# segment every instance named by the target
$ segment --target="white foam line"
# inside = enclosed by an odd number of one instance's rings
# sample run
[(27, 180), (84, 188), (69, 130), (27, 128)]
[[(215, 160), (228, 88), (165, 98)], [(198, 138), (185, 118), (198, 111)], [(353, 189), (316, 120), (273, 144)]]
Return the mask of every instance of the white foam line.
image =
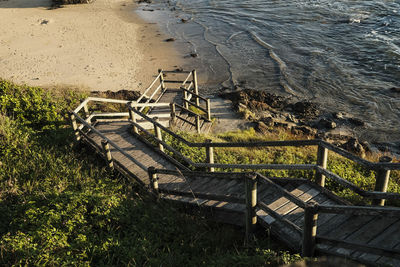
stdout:
[(280, 76), (279, 80), (282, 87), (289, 93), (295, 96), (299, 96), (298, 95), (295, 90), (291, 87), (288, 81), (290, 79), (287, 74), (287, 70), (286, 72), (287, 67), (286, 63), (273, 51), (274, 47), (268, 43), (264, 41), (254, 33), (255, 32), (250, 31), (250, 34), (256, 42), (265, 48), (268, 49), (270, 57), (278, 64), (280, 72)]

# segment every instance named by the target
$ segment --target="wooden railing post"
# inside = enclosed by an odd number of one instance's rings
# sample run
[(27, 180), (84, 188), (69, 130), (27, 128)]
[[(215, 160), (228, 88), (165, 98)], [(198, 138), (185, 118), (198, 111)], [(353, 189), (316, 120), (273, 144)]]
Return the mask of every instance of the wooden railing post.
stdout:
[(188, 98), (188, 92), (185, 90), (184, 89), (186, 88), (182, 87), (181, 88), (181, 89), (183, 93), (183, 106), (187, 109), (189, 109)]
[[(207, 163), (212, 164), (214, 163), (214, 148), (211, 146), (206, 146), (206, 159)], [(215, 168), (213, 167), (209, 167), (209, 172), (214, 172), (215, 170)], [(212, 142), (212, 140), (211, 139), (207, 139), (206, 142), (211, 144)]]
[(75, 114), (72, 112), (70, 112), (70, 116), (71, 122), (75, 137), (76, 142), (79, 142), (81, 139), (77, 123)]
[(157, 172), (156, 174), (155, 167), (149, 167), (148, 169), (148, 173), (150, 181), (150, 185), (152, 190), (157, 197), (158, 198), (159, 198), (158, 181)]
[(200, 106), (199, 99), (197, 96), (199, 95), (198, 86), (197, 75), (196, 70), (192, 70), (193, 83), (194, 85), (195, 101), (197, 106)]
[(175, 123), (176, 117), (176, 108), (175, 103), (170, 103), (170, 110), (171, 122), (174, 123)]
[(107, 167), (109, 170), (113, 170), (114, 166), (112, 157), (109, 144), (108, 141), (103, 139), (101, 142), (102, 147), (106, 158)]
[(159, 78), (162, 91), (164, 92), (166, 89), (164, 82), (164, 79), (162, 69), (158, 69), (158, 73), (160, 74), (160, 78)]
[[(328, 155), (328, 149), (319, 144), (318, 146), (317, 157), (317, 165), (323, 168), (324, 169), (326, 169), (327, 165)], [(325, 185), (325, 176), (317, 171), (315, 179), (317, 184), (324, 188)]]
[[(130, 106), (129, 110), (129, 114), (130, 120), (134, 123), (136, 123), (137, 121), (136, 122), (136, 117), (134, 111), (131, 109), (135, 108), (133, 106), (133, 102), (131, 102), (129, 104)], [(133, 132), (136, 134), (138, 134), (138, 129), (136, 125), (134, 124), (133, 125)]]
[[(375, 188), (374, 191), (385, 192), (387, 192), (387, 189), (390, 177), (390, 170), (386, 170), (382, 168), (377, 171), (376, 178)], [(385, 199), (373, 199), (372, 204), (375, 205), (384, 206), (385, 202)], [(384, 163), (388, 163), (392, 162), (392, 158), (387, 156), (384, 156), (379, 159), (379, 162)]]
[(257, 202), (257, 175), (253, 173), (249, 173), (245, 174), (245, 184), (246, 206), (246, 239), (247, 245), (252, 239), (252, 235), (255, 229), (257, 222), (256, 208)]
[(207, 117), (208, 121), (211, 121), (211, 100), (209, 99), (207, 99), (206, 106), (207, 113)]
[(305, 212), (304, 217), (305, 215), (303, 230), (302, 252), (302, 256), (305, 257), (313, 257), (315, 249), (316, 241), (317, 228), (318, 212), (318, 205), (315, 203), (308, 203), (305, 209)]
[[(85, 116), (85, 119), (87, 119), (90, 115), (87, 103), (85, 103), (83, 107), (84, 112)], [(85, 101), (84, 99), (83, 101)], [(90, 125), (90, 122), (89, 123)]]
[(198, 115), (196, 115), (195, 120), (197, 133), (200, 134), (201, 132), (201, 127), (200, 116)]
[[(157, 139), (160, 141), (163, 141), (162, 135), (160, 127), (159, 128), (155, 122), (154, 124), (153, 122), (154, 128), (154, 129)], [(164, 152), (164, 146), (159, 142), (158, 145), (159, 149), (163, 152)], [(153, 120), (156, 122), (160, 121), (158, 117), (154, 117)]]

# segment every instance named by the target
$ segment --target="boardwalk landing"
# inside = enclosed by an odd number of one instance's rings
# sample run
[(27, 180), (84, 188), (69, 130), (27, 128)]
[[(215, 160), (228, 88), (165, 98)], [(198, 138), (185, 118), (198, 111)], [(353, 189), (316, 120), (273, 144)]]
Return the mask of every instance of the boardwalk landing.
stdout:
[[(376, 216), (360, 216), (324, 213), (318, 216), (317, 245), (316, 250), (317, 254), (326, 254), (343, 256), (371, 264), (389, 264), (395, 266), (400, 266), (400, 218)], [(160, 190), (164, 190), (160, 197), (169, 200), (214, 208), (216, 212), (216, 217), (228, 223), (243, 225), (246, 206), (244, 203), (230, 203), (222, 201), (193, 198), (188, 195), (196, 193), (233, 196), (239, 198), (245, 198), (244, 180), (227, 178), (222, 173), (220, 179), (178, 175), (158, 174), (158, 184)], [(95, 129), (117, 145), (140, 163), (142, 167), (134, 163), (119, 151), (111, 148), (112, 155), (114, 162), (125, 167), (131, 173), (135, 175), (138, 182), (148, 186), (150, 182), (147, 168), (151, 166), (160, 169), (178, 170), (179, 166), (138, 139), (131, 132), (132, 124), (126, 120), (110, 122), (102, 122), (95, 124)], [(257, 190), (258, 201), (264, 203), (269, 211), (257, 210), (258, 222), (263, 226), (268, 228), (282, 241), (295, 250), (300, 251), (301, 249), (304, 218), (304, 210), (292, 201), (285, 197), (282, 191), (271, 185), (259, 183)], [(320, 204), (333, 205), (346, 205), (350, 204), (317, 185), (304, 179), (272, 179), (275, 184), (285, 189), (306, 203), (313, 201)], [(91, 130), (83, 140), (95, 148), (102, 154), (101, 142), (103, 138)], [(359, 248), (340, 242), (345, 241), (356, 244), (360, 244)], [(334, 239), (338, 242), (324, 242), (324, 238)]]

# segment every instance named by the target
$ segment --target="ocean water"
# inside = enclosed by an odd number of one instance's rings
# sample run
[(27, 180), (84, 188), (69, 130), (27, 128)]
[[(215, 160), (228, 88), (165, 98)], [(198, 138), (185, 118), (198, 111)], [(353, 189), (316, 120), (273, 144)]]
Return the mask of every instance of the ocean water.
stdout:
[(160, 0), (151, 6), (165, 11), (158, 22), (168, 33), (176, 37), (190, 53), (198, 53), (195, 64), (199, 69), (210, 93), (217, 92), (223, 87), (232, 87), (236, 86), (263, 90), (297, 100), (305, 99), (319, 103), (324, 110), (346, 112), (367, 122), (367, 127), (357, 129), (357, 134), (363, 139), (382, 142), (400, 140), (400, 93), (393, 92), (391, 88), (400, 86), (400, 1), (378, 0), (235, 0), (174, 0), (164, 1)]

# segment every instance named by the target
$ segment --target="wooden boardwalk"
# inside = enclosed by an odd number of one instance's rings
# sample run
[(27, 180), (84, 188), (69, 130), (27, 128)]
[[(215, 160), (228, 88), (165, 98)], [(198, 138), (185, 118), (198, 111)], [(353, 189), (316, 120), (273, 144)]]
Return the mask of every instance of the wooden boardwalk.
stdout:
[[(332, 238), (339, 242), (321, 242), (316, 248), (319, 253), (343, 256), (368, 263), (400, 265), (400, 218), (376, 216), (355, 216), (340, 214), (319, 214), (317, 238)], [(244, 226), (246, 205), (242, 203), (231, 203), (226, 201), (192, 197), (201, 194), (229, 196), (239, 198), (245, 198), (244, 180), (226, 178), (222, 173), (220, 179), (209, 177), (159, 174), (158, 179), (158, 185), (161, 192), (161, 198), (197, 206), (210, 207), (221, 213), (216, 212), (215, 216), (222, 221)], [(267, 184), (261, 183), (257, 189), (258, 201), (264, 203), (271, 211), (257, 210), (258, 222), (263, 226), (269, 228), (282, 241), (297, 252), (301, 250), (304, 219), (304, 209), (284, 196), (280, 190)], [(145, 166), (159, 169), (178, 170), (178, 166), (146, 144), (136, 138), (131, 132), (131, 124), (127, 121), (98, 123), (95, 128)], [(285, 179), (277, 178), (271, 180), (279, 186), (306, 203), (313, 202), (326, 205), (349, 205), (349, 203), (321, 187), (307, 180), (299, 179)], [(149, 185), (150, 181), (148, 172), (131, 161), (117, 150), (111, 149), (113, 160), (129, 169), (142, 184)], [(339, 243), (341, 240), (365, 246), (370, 244), (371, 248), (354, 249)], [(100, 150), (102, 137), (95, 133), (87, 134), (97, 145)], [(372, 253), (375, 247), (388, 250), (386, 252), (377, 250), (376, 253)]]
[[(175, 133), (171, 128), (184, 131), (208, 132), (212, 124), (209, 99), (199, 96), (195, 71), (182, 73), (188, 76), (183, 80), (165, 80), (164, 74), (161, 70), (154, 81), (138, 101), (132, 102), (121, 100), (94, 98), (87, 98), (70, 114), (76, 140), (84, 142), (93, 148), (105, 159), (109, 168), (114, 168), (129, 179), (133, 179), (158, 198), (175, 203), (200, 207), (215, 219), (222, 222), (246, 227), (246, 240), (250, 242), (255, 225), (267, 228), (281, 241), (295, 251), (301, 251), (303, 256), (328, 255), (342, 256), (372, 265), (400, 266), (400, 209), (382, 207), (386, 199), (400, 199), (400, 194), (386, 193), (386, 188), (390, 175), (390, 170), (400, 170), (400, 163), (391, 163), (386, 157), (379, 163), (369, 162), (321, 140), (278, 141), (245, 143), (212, 143), (210, 139), (203, 143), (191, 143)], [(275, 147), (278, 146), (318, 146), (317, 160), (316, 164), (225, 164), (214, 162), (214, 148), (234, 147), (249, 148)], [(366, 191), (333, 173), (327, 170), (328, 151), (332, 151), (377, 173), (375, 191)], [(367, 199), (372, 199), (374, 204), (379, 206), (355, 206), (324, 188), (326, 178)], [(306, 170), (315, 172), (315, 181), (298, 178), (282, 178), (266, 177), (254, 171), (271, 169), (290, 170)], [(180, 143), (205, 152), (205, 162), (193, 161), (164, 141), (166, 135)], [(90, 102), (98, 102), (120, 104), (126, 106), (126, 112), (104, 113), (89, 108)], [(215, 168), (243, 170), (240, 172), (215, 172)], [(177, 88), (168, 93), (166, 83), (178, 84)], [(183, 97), (177, 96), (177, 91), (182, 93)], [(188, 169), (197, 169), (195, 173)]]

